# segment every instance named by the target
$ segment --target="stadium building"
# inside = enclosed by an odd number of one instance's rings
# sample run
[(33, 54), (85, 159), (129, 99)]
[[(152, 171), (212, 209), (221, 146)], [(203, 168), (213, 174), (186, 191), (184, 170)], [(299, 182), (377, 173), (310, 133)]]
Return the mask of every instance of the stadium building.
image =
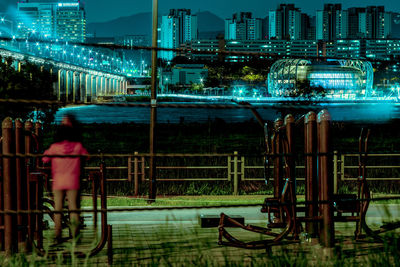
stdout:
[(274, 63), (268, 76), (268, 90), (271, 95), (275, 97), (281, 97), (288, 96), (294, 90), (298, 89), (301, 83), (308, 80), (311, 86), (317, 87), (322, 86), (325, 90), (327, 98), (356, 99), (370, 96), (372, 92), (373, 78), (373, 69), (370, 62), (361, 60), (331, 60), (320, 62), (303, 59), (282, 59)]

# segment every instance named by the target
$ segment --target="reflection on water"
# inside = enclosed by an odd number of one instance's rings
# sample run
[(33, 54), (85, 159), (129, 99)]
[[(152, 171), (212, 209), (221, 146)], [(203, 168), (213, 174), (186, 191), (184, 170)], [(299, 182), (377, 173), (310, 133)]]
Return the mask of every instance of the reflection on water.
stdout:
[[(280, 116), (284, 116), (289, 113), (299, 116), (304, 114), (311, 110), (318, 112), (323, 109), (327, 109), (330, 113), (333, 121), (351, 121), (360, 122), (383, 123), (393, 119), (400, 118), (400, 108), (399, 104), (391, 103), (347, 103), (333, 104), (334, 103), (304, 106), (293, 104), (289, 105), (283, 104), (258, 104), (254, 105), (265, 120), (274, 120)], [(89, 124), (92, 123), (124, 123), (128, 122), (143, 123), (149, 123), (150, 117), (150, 108), (146, 107), (132, 107), (96, 105), (68, 107), (59, 110), (56, 115), (56, 121), (59, 122), (64, 114), (71, 113), (75, 115), (80, 122)], [(196, 108), (157, 108), (157, 121), (161, 123), (178, 123), (182, 121), (189, 122), (206, 122), (211, 119), (219, 118), (227, 122), (243, 122), (254, 118), (249, 109), (228, 109)]]

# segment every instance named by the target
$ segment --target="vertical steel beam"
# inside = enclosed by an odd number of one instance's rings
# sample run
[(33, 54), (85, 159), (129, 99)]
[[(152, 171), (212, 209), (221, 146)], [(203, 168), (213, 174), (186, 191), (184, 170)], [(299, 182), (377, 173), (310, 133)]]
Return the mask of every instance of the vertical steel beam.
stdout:
[(153, 17), (152, 40), (152, 48), (153, 46), (152, 55), (152, 70), (151, 77), (152, 75), (151, 84), (151, 103), (150, 126), (150, 140), (149, 151), (150, 155), (149, 164), (149, 202), (154, 202), (156, 198), (156, 159), (154, 155), (156, 151), (156, 143), (155, 145), (156, 137), (156, 132), (157, 110), (157, 50), (155, 49), (157, 46), (158, 9), (158, 0), (153, 0)]
[(321, 208), (322, 222), (320, 232), (321, 243), (325, 247), (333, 247), (334, 243), (334, 231), (333, 208), (332, 198), (333, 192), (332, 161), (332, 152), (330, 138), (330, 127), (331, 117), (327, 110), (323, 110), (318, 115), (318, 146), (319, 160), (320, 200), (322, 201)]

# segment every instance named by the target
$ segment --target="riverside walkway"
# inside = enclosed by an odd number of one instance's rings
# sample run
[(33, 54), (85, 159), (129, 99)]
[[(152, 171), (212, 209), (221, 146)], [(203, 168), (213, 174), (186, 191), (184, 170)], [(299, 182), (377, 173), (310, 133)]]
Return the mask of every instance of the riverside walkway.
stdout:
[[(218, 215), (222, 212), (232, 215), (240, 215), (245, 218), (245, 222), (265, 227), (265, 214), (261, 214), (258, 207), (243, 208), (195, 209), (124, 212), (114, 212), (108, 213), (108, 223), (113, 226), (112, 236), (113, 266), (162, 266), (167, 265), (190, 266), (199, 266), (212, 265), (216, 266), (236, 263), (240, 265), (253, 263), (260, 264), (267, 261), (276, 260), (273, 255), (277, 256), (284, 251), (295, 257), (300, 250), (314, 253), (322, 248), (317, 244), (312, 244), (304, 239), (302, 245), (277, 246), (272, 248), (272, 254), (268, 254), (265, 250), (247, 250), (238, 248), (221, 246), (217, 244), (218, 228), (201, 228), (198, 222), (199, 214), (212, 215)], [(48, 264), (60, 264), (65, 265), (77, 263), (92, 266), (107, 266), (107, 248), (92, 258), (71, 258), (69, 253), (73, 250), (82, 252), (89, 251), (94, 245), (96, 236), (93, 226), (93, 218), (91, 214), (83, 214), (86, 226), (82, 233), (82, 242), (74, 246), (70, 240), (56, 247), (50, 247), (53, 234), (53, 225), (49, 224), (49, 230), (45, 230), (45, 242), (44, 247), (56, 252), (60, 256), (46, 259)], [(400, 217), (400, 205), (396, 204), (381, 205), (379, 204), (370, 206), (367, 216), (367, 222), (372, 226), (391, 219)], [(354, 245), (352, 241), (354, 229), (354, 223), (340, 223), (335, 230), (337, 234), (346, 244), (346, 253), (356, 253), (361, 255), (372, 246), (382, 246), (376, 244), (372, 245), (367, 243)], [(253, 240), (260, 235), (237, 229), (231, 229), (234, 235), (243, 240)], [(62, 235), (67, 236), (67, 228)]]

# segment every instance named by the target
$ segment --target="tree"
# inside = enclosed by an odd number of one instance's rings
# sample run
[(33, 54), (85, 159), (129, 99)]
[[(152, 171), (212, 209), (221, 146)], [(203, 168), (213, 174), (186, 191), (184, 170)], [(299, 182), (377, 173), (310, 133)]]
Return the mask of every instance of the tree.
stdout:
[[(6, 100), (11, 99), (34, 100), (55, 100), (55, 96), (53, 92), (53, 83), (54, 79), (50, 72), (33, 64), (26, 62), (21, 65), (19, 71), (14, 68), (12, 58), (6, 58), (2, 59), (0, 56), (0, 99)], [(31, 118), (34, 114), (31, 112), (36, 111), (36, 115), (38, 115), (38, 119), (44, 122), (48, 122), (53, 120), (53, 116), (56, 110), (55, 106), (42, 105), (26, 103), (11, 103), (3, 102), (0, 106), (0, 118), (2, 121), (5, 117), (10, 116), (15, 119), (19, 117), (25, 119)]]
[(313, 86), (308, 79), (304, 79), (306, 80), (298, 80), (296, 84), (296, 88), (292, 90), (289, 91), (288, 94), (289, 97), (293, 97), (302, 98), (306, 100), (311, 100), (317, 98), (325, 97), (326, 93), (326, 90), (321, 86)]

